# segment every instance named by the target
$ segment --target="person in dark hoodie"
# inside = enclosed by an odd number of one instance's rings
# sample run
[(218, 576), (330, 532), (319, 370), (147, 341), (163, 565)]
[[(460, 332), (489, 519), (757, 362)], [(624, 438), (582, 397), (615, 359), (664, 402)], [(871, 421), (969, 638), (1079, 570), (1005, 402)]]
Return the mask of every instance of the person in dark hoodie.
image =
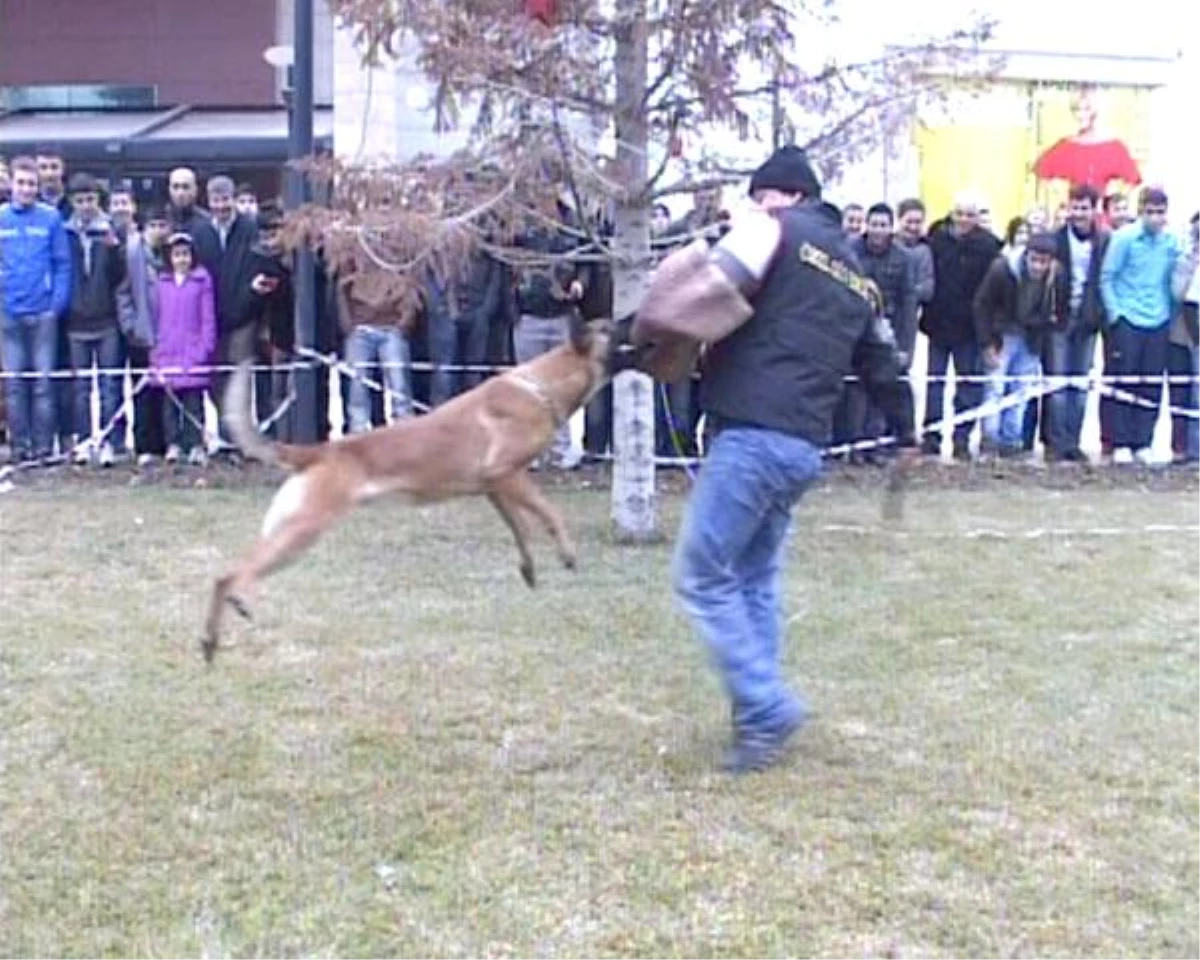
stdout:
[[(1052, 233), (1042, 232), (1032, 235), (1026, 247), (1007, 250), (993, 261), (973, 300), (976, 336), (981, 348), (982, 365), (990, 377), (985, 388), (984, 402), (990, 405), (1012, 395), (1027, 396), (1032, 379), (1040, 377), (1044, 339), (1055, 318), (1057, 287), (1055, 256), (1058, 242)], [(989, 414), (984, 421), (984, 446), (1002, 457), (1020, 456), (1024, 451), (1023, 425), (1028, 399), (1019, 399), (1003, 410)]]
[[(922, 315), (919, 327), (929, 337), (925, 421), (926, 429), (943, 419), (946, 378), (951, 360), (957, 377), (954, 399), (955, 412), (960, 413), (978, 405), (982, 392), (979, 382), (966, 382), (960, 378), (979, 376), (981, 371), (979, 345), (976, 339), (972, 302), (982, 280), (1000, 250), (1000, 240), (979, 225), (980, 203), (969, 195), (957, 198), (951, 217), (931, 231), (928, 242), (934, 266), (934, 292)], [(970, 422), (954, 427), (953, 448), (955, 459), (969, 459)], [(939, 454), (943, 438), (935, 432), (926, 432), (923, 451), (933, 455)]]
[[(249, 297), (248, 302), (236, 304), (235, 310), (250, 318), (249, 326), (256, 334), (254, 353), (260, 368), (255, 375), (255, 404), (258, 418), (263, 421), (280, 408), (289, 393), (291, 374), (289, 367), (294, 348), (295, 337), (293, 260), (282, 244), (283, 213), (275, 204), (267, 203), (259, 207), (254, 219), (257, 225), (257, 238), (250, 250), (247, 271), (250, 279), (236, 295)], [(271, 423), (268, 435), (286, 441), (291, 435), (290, 424), (286, 418)]]
[(82, 443), (92, 434), (91, 413), (91, 368), (94, 362), (101, 372), (98, 376), (100, 399), (100, 428), (106, 427), (120, 410), (122, 376), (112, 372), (124, 364), (118, 305), (118, 291), (126, 277), (125, 249), (111, 221), (99, 208), (99, 183), (89, 174), (80, 171), (71, 177), (68, 186), (73, 212), (66, 226), (72, 265), (71, 299), (66, 324), (71, 365), (75, 373), (75, 431), (81, 443), (75, 447), (75, 462), (85, 464), (95, 455), (101, 466), (111, 466), (116, 458), (112, 442), (105, 438), (94, 452), (90, 443)]
[[(725, 769), (740, 774), (774, 765), (809, 713), (802, 699), (790, 689), (782, 674), (782, 568), (792, 509), (819, 477), (844, 377), (854, 371), (880, 406), (899, 424), (899, 445), (911, 449), (916, 445), (901, 369), (890, 333), (875, 314), (875, 294), (854, 259), (836, 208), (820, 201), (820, 183), (805, 153), (795, 146), (777, 150), (753, 175), (749, 188), (759, 210), (747, 214), (705, 255), (696, 247), (667, 261), (653, 276), (634, 325), (634, 340), (650, 346), (638, 361), (657, 376), (670, 377), (699, 340), (710, 343), (703, 365), (700, 400), (716, 435), (690, 494), (673, 561), (674, 591), (706, 646), (731, 701), (735, 739)], [(657, 362), (655, 339), (666, 338), (667, 363)], [(673, 350), (669, 340), (682, 338), (684, 350)], [(731, 331), (729, 317), (743, 321)]]

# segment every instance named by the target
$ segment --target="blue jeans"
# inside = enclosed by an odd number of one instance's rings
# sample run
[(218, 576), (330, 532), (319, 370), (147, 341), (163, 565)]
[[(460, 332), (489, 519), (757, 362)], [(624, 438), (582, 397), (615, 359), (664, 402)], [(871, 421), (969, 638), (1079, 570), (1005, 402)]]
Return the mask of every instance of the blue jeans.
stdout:
[(450, 368), (460, 365), (478, 368), (486, 364), (490, 324), (488, 315), (464, 314), (454, 318), (442, 315), (431, 319), (427, 328), (427, 346), (429, 359), (433, 367), (430, 379), (430, 405), (436, 407), (458, 394), (472, 389), (482, 381), (484, 373), (481, 369), (455, 370)]
[(9, 431), (14, 455), (17, 459), (52, 455), (57, 419), (53, 381), (48, 376), (56, 367), (58, 348), (58, 321), (53, 313), (41, 314), (7, 318), (3, 328), (3, 368), (10, 373), (37, 373), (35, 378), (14, 378), (6, 380)]
[[(1057, 455), (1078, 453), (1088, 397), (1087, 389), (1072, 386), (1056, 390), (1045, 397), (1044, 406), (1048, 416), (1047, 436), (1052, 452)], [(1096, 333), (1074, 334), (1055, 330), (1050, 335), (1045, 352), (1046, 376), (1086, 376), (1090, 373), (1095, 355)]]
[[(370, 375), (369, 367), (377, 363), (381, 364), (381, 379), (390, 395), (395, 418), (409, 416), (412, 412), (412, 392), (410, 384), (410, 347), (405, 334), (397, 328), (391, 328), (357, 325), (347, 338), (345, 349), (347, 362), (361, 375)], [(350, 433), (360, 433), (371, 430), (371, 401), (370, 388), (357, 376), (351, 383), (349, 394), (349, 411)]]
[(739, 726), (769, 730), (787, 722), (805, 708), (784, 682), (779, 666), (782, 634), (781, 579), (783, 556), (793, 507), (821, 473), (821, 449), (799, 438), (768, 430), (734, 427), (719, 431), (705, 459), (688, 505), (673, 561), (674, 592), (709, 651), (713, 666), (723, 682)]
[[(74, 416), (77, 431), (82, 439), (92, 435), (91, 400), (92, 378), (89, 374), (94, 361), (99, 370), (116, 370), (124, 360), (120, 330), (115, 328), (102, 334), (84, 337), (73, 335), (69, 337), (70, 362), (75, 375)], [(100, 402), (100, 429), (107, 427), (120, 408), (123, 374), (97, 373)]]
[[(1007, 334), (1003, 337), (997, 365), (988, 371), (989, 379), (985, 386), (984, 404), (992, 403), (1014, 394), (1028, 393), (1036, 384), (1030, 379), (1041, 375), (1041, 365), (1038, 353), (1030, 348), (1024, 336), (1020, 334)], [(1026, 408), (1029, 402), (1026, 397), (998, 413), (991, 413), (984, 420), (984, 437), (991, 444), (1011, 450), (1021, 450), (1023, 446), (1023, 425)]]
[[(1178, 413), (1172, 415), (1172, 448), (1175, 456), (1193, 461), (1200, 459), (1200, 420)], [(1196, 377), (1198, 355), (1197, 348), (1171, 343), (1168, 349), (1168, 360), (1167, 373), (1172, 377)], [(1190, 383), (1172, 383), (1168, 392), (1170, 405), (1176, 409), (1195, 411), (1200, 407), (1200, 384), (1194, 381)]]

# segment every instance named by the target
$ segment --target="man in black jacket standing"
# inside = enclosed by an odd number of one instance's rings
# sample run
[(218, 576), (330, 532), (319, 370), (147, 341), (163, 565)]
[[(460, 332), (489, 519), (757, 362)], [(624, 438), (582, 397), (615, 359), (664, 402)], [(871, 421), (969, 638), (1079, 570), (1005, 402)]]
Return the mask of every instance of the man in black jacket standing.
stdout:
[[(248, 302), (244, 294), (254, 276), (253, 247), (258, 237), (258, 227), (255, 219), (238, 213), (235, 204), (235, 185), (228, 176), (214, 176), (206, 185), (210, 218), (197, 219), (191, 232), (199, 261), (212, 275), (218, 328), (217, 362), (225, 368), (254, 357), (258, 338), (257, 322), (259, 314), (252, 301)], [(225, 447), (229, 442), (224, 425), (224, 396), (231, 370), (225, 370), (215, 376), (213, 398), (220, 414), (218, 431)]]
[[(982, 373), (980, 347), (976, 339), (972, 305), (976, 293), (985, 275), (1001, 248), (1000, 240), (979, 225), (980, 203), (965, 195), (956, 201), (951, 217), (930, 232), (929, 244), (934, 266), (934, 293), (922, 314), (920, 326), (929, 339), (925, 420), (926, 429), (943, 419), (944, 393), (951, 359), (955, 370), (954, 410), (956, 414), (978, 406), (982, 397), (982, 383), (975, 380), (964, 382), (963, 377), (978, 378)], [(954, 427), (953, 450), (956, 459), (969, 459), (969, 438), (973, 424), (965, 423)], [(924, 451), (934, 456), (940, 452), (943, 437), (936, 432), (926, 432)]]
[[(656, 272), (635, 323), (634, 340), (653, 341), (656, 329), (711, 342), (702, 371), (701, 404), (716, 434), (693, 490), (677, 544), (673, 575), (676, 594), (708, 648), (732, 703), (735, 741), (725, 769), (740, 774), (773, 765), (808, 714), (803, 701), (787, 685), (780, 670), (782, 562), (792, 509), (819, 475), (844, 377), (857, 372), (874, 400), (898, 423), (900, 446), (913, 447), (913, 426), (894, 343), (874, 312), (872, 292), (852, 254), (836, 209), (820, 202), (820, 184), (803, 150), (786, 146), (771, 156), (751, 179), (751, 195), (759, 206), (709, 251), (695, 244), (689, 255), (703, 264), (682, 279), (674, 256)], [(708, 318), (732, 317), (742, 322), (724, 335), (704, 331)]]

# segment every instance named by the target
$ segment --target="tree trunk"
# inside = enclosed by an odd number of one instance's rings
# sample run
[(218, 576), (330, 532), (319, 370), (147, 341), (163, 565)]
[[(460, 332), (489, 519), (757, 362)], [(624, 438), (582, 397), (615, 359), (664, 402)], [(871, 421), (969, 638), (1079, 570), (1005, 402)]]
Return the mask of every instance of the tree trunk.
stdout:
[[(650, 249), (649, 214), (644, 196), (648, 175), (648, 126), (643, 102), (648, 82), (648, 49), (645, 0), (618, 0), (616, 14), (617, 31), (615, 56), (617, 168), (630, 193), (618, 201), (614, 227), (614, 317), (622, 317), (635, 310), (645, 290)], [(644, 373), (624, 370), (613, 379), (613, 464), (611, 506), (615, 535), (619, 542), (642, 543), (660, 539), (655, 483), (655, 450), (654, 381)]]

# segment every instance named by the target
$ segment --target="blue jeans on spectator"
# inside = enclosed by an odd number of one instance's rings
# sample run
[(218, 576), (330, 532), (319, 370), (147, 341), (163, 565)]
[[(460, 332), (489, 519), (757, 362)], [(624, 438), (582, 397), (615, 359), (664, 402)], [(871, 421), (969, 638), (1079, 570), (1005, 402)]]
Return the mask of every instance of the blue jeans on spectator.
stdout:
[(821, 449), (798, 437), (763, 429), (732, 427), (719, 431), (704, 461), (687, 507), (673, 561), (674, 592), (706, 646), (733, 706), (737, 727), (770, 731), (787, 725), (805, 713), (804, 703), (787, 687), (780, 670), (782, 630), (781, 573), (792, 508), (822, 471)]
[[(949, 364), (953, 359), (956, 381), (954, 399), (954, 410), (957, 414), (978, 406), (983, 393), (982, 384), (977, 381), (964, 382), (961, 378), (978, 376), (981, 372), (979, 347), (973, 342), (950, 345), (937, 343), (931, 340), (928, 347), (928, 358), (926, 403), (924, 423), (927, 428), (943, 418), (945, 385)], [(962, 423), (953, 429), (953, 443), (956, 454), (967, 450), (972, 423)], [(938, 436), (926, 433), (926, 450), (938, 441)]]
[[(81, 440), (91, 435), (91, 400), (92, 380), (90, 370), (94, 361), (99, 370), (115, 370), (122, 365), (123, 355), (120, 331), (114, 326), (111, 330), (92, 336), (71, 335), (69, 339), (70, 359), (75, 376), (75, 425)], [(100, 397), (100, 429), (107, 427), (120, 408), (123, 374), (109, 373), (98, 373), (97, 378)]]
[[(346, 339), (346, 360), (359, 374), (369, 375), (368, 367), (378, 363), (381, 368), (381, 380), (391, 396), (393, 419), (412, 415), (412, 395), (410, 375), (410, 348), (406, 335), (399, 328), (357, 325)], [(350, 433), (361, 433), (371, 430), (371, 390), (359, 376), (350, 384), (349, 405)]]
[[(1036, 384), (1032, 381), (1042, 373), (1038, 351), (1032, 350), (1023, 334), (1007, 334), (1003, 336), (996, 366), (988, 371), (989, 379), (985, 387), (984, 404), (991, 404), (1012, 395), (1028, 394)], [(1027, 396), (1002, 411), (990, 413), (984, 420), (984, 438), (992, 445), (1009, 452), (1023, 450), (1023, 422), (1029, 401)]]
[[(1200, 421), (1181, 412), (1172, 414), (1172, 448), (1175, 458), (1193, 463), (1200, 459)], [(1168, 349), (1168, 375), (1174, 378), (1188, 377), (1196, 378), (1198, 369), (1198, 353), (1197, 348), (1171, 342)], [(1196, 412), (1200, 407), (1200, 386), (1194, 378), (1190, 383), (1171, 383), (1168, 393), (1171, 406), (1177, 410)]]
[(11, 446), (15, 460), (52, 456), (57, 419), (53, 381), (48, 376), (56, 368), (58, 357), (58, 321), (53, 313), (6, 318), (3, 329), (3, 368), (11, 374), (37, 373), (35, 378), (15, 377), (6, 380), (8, 419)]
[[(1043, 400), (1044, 415), (1048, 416), (1047, 434), (1052, 454), (1059, 457), (1078, 455), (1088, 396), (1086, 387), (1069, 386), (1049, 393)], [(1092, 368), (1095, 354), (1096, 334), (1055, 331), (1050, 334), (1045, 351), (1045, 372), (1047, 376), (1087, 376)]]
[[(472, 389), (482, 381), (485, 372), (481, 369), (486, 363), (490, 330), (490, 316), (467, 312), (454, 318), (440, 317), (429, 323), (427, 331), (428, 354), (432, 366), (429, 401), (431, 407), (436, 407), (458, 394)], [(473, 369), (461, 370), (451, 369), (458, 364)]]

